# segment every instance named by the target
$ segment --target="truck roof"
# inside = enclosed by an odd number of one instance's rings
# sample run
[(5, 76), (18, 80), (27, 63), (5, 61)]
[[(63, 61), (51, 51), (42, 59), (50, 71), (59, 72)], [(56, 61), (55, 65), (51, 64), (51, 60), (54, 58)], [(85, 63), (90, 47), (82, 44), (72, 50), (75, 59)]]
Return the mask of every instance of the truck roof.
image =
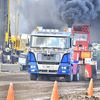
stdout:
[[(49, 29), (48, 31), (44, 30), (35, 31), (37, 30), (33, 31), (32, 31), (31, 35), (42, 36), (55, 36), (66, 37), (70, 37), (71, 35), (67, 32), (62, 32), (57, 30), (53, 31)], [(49, 30), (50, 30), (50, 31), (49, 32)]]

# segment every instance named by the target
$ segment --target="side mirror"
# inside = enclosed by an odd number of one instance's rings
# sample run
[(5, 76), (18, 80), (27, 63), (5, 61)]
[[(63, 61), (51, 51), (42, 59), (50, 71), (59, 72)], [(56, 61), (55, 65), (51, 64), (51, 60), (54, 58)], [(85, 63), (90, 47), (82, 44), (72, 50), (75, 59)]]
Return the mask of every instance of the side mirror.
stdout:
[(76, 40), (73, 40), (73, 46), (76, 46)]

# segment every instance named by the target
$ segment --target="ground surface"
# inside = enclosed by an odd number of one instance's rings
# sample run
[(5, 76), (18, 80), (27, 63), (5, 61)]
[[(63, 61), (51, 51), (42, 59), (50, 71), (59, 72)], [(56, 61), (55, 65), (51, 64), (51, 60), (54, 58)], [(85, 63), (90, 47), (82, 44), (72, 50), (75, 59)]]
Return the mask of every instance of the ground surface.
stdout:
[[(53, 79), (49, 81), (39, 81), (41, 80), (35, 81), (30, 81), (29, 76), (30, 75), (26, 72), (21, 72), (19, 73), (0, 73), (0, 100), (6, 100), (9, 87), (9, 83), (13, 83), (14, 92), (14, 96), (15, 100), (50, 100), (50, 99), (52, 92), (54, 84), (54, 81), (56, 80)], [(100, 100), (100, 79), (98, 76), (98, 80), (97, 80), (93, 82), (94, 84), (94, 92), (92, 98), (91, 96), (87, 96), (86, 94), (89, 83), (88, 79), (87, 81), (71, 82), (66, 82), (62, 80), (57, 80), (58, 88), (58, 90), (59, 100)]]

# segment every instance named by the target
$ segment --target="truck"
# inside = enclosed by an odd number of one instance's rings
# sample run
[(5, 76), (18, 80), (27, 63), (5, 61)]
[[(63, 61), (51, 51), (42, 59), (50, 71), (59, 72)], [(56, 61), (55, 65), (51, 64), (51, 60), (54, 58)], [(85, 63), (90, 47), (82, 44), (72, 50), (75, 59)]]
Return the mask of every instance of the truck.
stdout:
[(69, 81), (70, 82), (74, 80), (77, 81), (79, 81), (79, 70), (78, 61), (73, 61), (73, 45), (75, 45), (75, 41), (73, 40), (73, 36), (70, 34), (64, 29), (64, 32), (60, 31), (57, 29), (40, 29), (36, 28), (36, 30), (32, 31), (31, 35), (30, 44), (28, 55), (28, 63), (29, 67), (28, 69), (28, 73), (30, 73), (30, 80), (36, 80), (39, 78), (37, 77), (42, 77), (43, 80), (49, 80), (51, 76), (52, 77), (64, 77), (65, 81)]
[(74, 51), (73, 60), (76, 61), (78, 60), (79, 61), (78, 65), (80, 66), (80, 79), (82, 80), (92, 78), (96, 79), (97, 77), (97, 61), (94, 61), (93, 56), (93, 52), (91, 50), (92, 45), (90, 43), (90, 36), (89, 25), (73, 25), (72, 28), (72, 34), (75, 41), (76, 39), (76, 47), (75, 45), (73, 49)]

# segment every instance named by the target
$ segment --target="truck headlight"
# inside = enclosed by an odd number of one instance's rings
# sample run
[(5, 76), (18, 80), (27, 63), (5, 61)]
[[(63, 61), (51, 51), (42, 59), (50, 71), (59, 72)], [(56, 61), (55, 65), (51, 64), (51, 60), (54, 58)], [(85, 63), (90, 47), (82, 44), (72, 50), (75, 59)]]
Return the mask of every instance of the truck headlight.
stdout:
[(67, 69), (65, 66), (64, 69)]
[(64, 67), (61, 67), (61, 69), (64, 69)]
[(69, 69), (69, 67), (61, 67), (61, 69)]
[(30, 66), (30, 68), (35, 68), (35, 66)]

